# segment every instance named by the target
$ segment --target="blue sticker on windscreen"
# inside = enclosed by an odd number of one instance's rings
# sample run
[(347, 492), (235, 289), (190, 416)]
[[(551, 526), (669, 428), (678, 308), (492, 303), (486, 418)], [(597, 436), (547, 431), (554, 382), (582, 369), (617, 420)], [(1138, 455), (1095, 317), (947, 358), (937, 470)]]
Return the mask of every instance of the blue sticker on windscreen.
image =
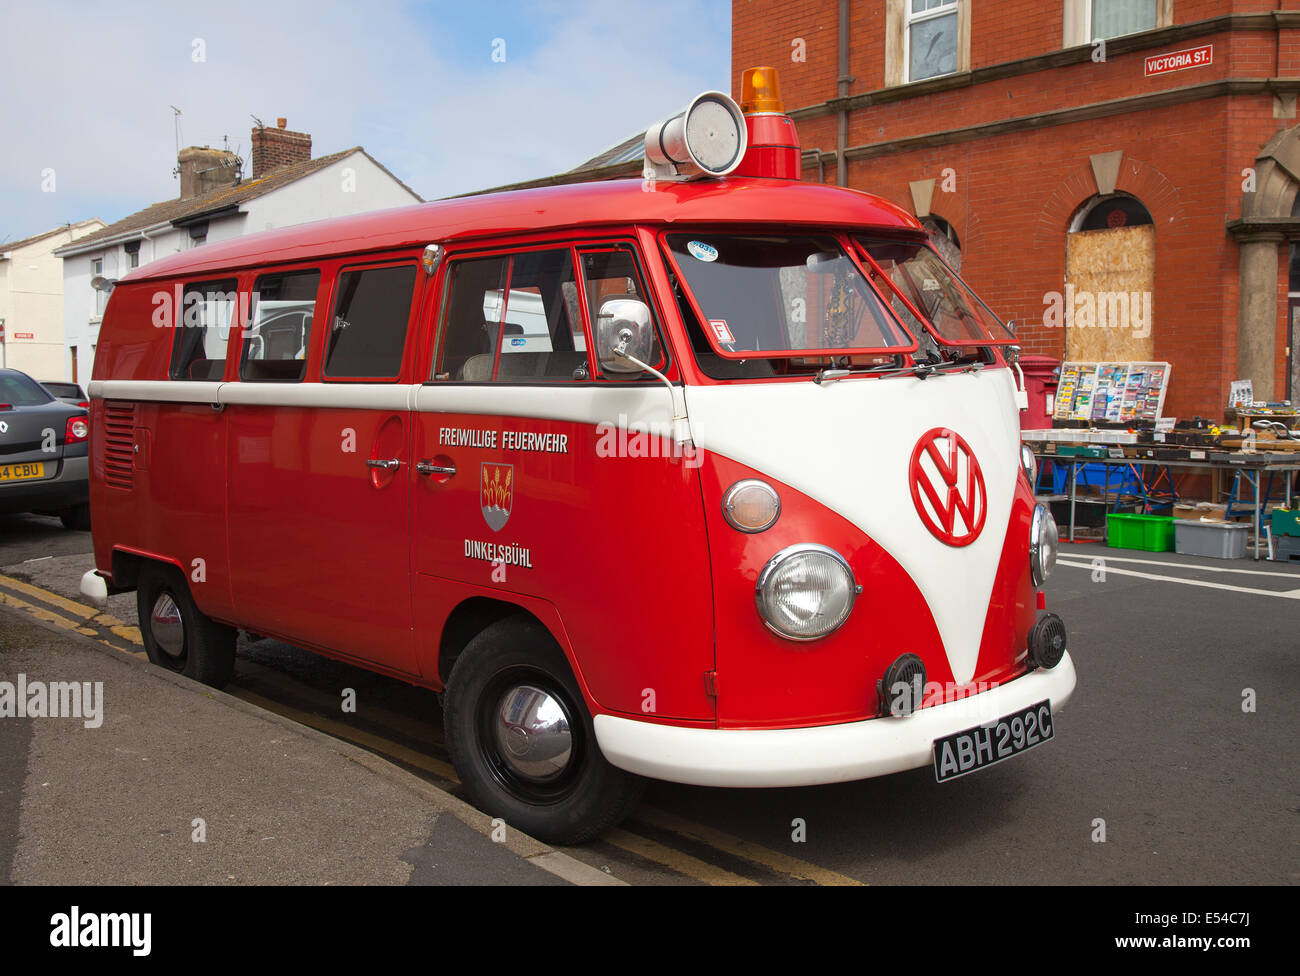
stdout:
[(712, 246), (700, 241), (690, 241), (687, 245), (687, 249), (691, 256), (701, 261), (708, 262), (712, 262), (716, 260), (718, 256), (718, 251)]
[(525, 339), (519, 338), (512, 338), (510, 341), (510, 345), (513, 347), (520, 347), (525, 345)]

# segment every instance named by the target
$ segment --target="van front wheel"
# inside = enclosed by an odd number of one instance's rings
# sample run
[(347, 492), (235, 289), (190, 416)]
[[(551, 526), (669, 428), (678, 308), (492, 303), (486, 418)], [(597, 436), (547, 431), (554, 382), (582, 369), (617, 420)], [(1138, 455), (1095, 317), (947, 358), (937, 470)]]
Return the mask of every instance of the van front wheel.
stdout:
[(596, 743), (592, 722), (566, 660), (548, 632), (532, 619), (517, 617), (495, 622), (472, 640), (457, 659), (447, 683), (444, 712), (446, 738), (451, 756), (471, 801), (483, 811), (540, 840), (557, 844), (576, 844), (592, 839), (624, 818), (640, 797), (645, 781), (606, 762)]
[(182, 573), (174, 567), (151, 564), (141, 569), (137, 585), (137, 608), (140, 631), (148, 659), (154, 664), (219, 689), (229, 681), (234, 669), (236, 633), (234, 629), (210, 619), (200, 611), (194, 602)]

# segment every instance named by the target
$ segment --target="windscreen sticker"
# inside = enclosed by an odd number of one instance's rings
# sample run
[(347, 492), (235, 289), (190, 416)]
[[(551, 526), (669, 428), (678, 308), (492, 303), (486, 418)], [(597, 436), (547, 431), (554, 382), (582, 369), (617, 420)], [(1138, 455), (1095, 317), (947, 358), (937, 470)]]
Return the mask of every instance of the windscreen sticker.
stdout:
[(923, 290), (928, 291), (940, 290), (940, 284), (935, 278), (926, 278), (923, 283)]
[(718, 342), (724, 344), (732, 344), (736, 341), (729, 329), (726, 321), (722, 319), (713, 319), (708, 322), (714, 333)]
[(687, 245), (687, 249), (691, 256), (701, 261), (708, 262), (712, 262), (716, 260), (718, 256), (718, 251), (712, 246), (700, 241), (690, 241)]

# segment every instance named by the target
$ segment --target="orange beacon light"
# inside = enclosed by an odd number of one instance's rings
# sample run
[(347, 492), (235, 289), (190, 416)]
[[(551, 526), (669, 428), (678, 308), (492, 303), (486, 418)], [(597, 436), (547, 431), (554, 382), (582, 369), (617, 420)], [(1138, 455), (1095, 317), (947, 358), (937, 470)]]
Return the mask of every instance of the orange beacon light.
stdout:
[(784, 112), (776, 69), (771, 67), (747, 68), (742, 74), (740, 106), (745, 118), (749, 149), (733, 175), (796, 180), (801, 179), (801, 156), (799, 139), (794, 123)]

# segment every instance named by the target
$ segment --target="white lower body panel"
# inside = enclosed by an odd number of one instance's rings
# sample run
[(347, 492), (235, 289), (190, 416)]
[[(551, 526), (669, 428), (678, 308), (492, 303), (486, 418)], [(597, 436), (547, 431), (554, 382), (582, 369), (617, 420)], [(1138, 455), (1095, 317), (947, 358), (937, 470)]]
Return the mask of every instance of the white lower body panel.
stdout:
[(1054, 669), (1033, 672), (975, 696), (926, 708), (904, 718), (887, 717), (843, 724), (794, 729), (746, 730), (682, 728), (606, 715), (595, 716), (595, 732), (601, 750), (610, 763), (628, 771), (651, 778), (696, 785), (723, 787), (792, 787), (859, 780), (929, 765), (933, 740), (989, 722), (1046, 699), (1050, 701), (1054, 715), (1070, 697), (1077, 681), (1073, 663), (1068, 652)]

